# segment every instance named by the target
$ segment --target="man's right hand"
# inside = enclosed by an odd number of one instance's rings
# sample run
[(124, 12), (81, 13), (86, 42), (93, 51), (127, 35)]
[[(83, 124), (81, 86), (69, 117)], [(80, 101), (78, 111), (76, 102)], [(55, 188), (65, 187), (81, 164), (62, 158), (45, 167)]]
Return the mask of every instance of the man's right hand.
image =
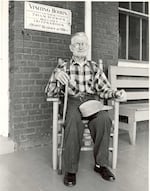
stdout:
[(57, 81), (58, 80), (62, 85), (66, 85), (68, 83), (69, 79), (69, 77), (67, 73), (63, 71), (59, 71), (55, 73), (55, 77)]

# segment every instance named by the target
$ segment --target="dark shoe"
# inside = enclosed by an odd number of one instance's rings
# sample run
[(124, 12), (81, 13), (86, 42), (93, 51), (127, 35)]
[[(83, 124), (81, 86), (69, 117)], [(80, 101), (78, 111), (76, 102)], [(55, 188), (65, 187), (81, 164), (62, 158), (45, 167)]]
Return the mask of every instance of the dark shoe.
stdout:
[(98, 168), (95, 164), (94, 171), (98, 173), (102, 176), (102, 178), (108, 181), (114, 181), (115, 179), (115, 177), (112, 173), (108, 168), (103, 166), (99, 167)]
[(74, 186), (76, 183), (76, 174), (74, 173), (65, 173), (64, 180), (64, 184), (67, 186)]

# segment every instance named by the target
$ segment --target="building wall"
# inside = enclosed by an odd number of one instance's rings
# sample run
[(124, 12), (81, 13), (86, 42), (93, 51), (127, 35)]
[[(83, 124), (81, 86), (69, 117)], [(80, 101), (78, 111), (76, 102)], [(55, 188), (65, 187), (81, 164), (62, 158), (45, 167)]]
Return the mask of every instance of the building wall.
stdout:
[[(10, 57), (10, 135), (16, 144), (16, 150), (25, 149), (32, 147), (45, 145), (51, 143), (52, 110), (52, 104), (46, 102), (46, 97), (44, 93), (44, 89), (50, 75), (57, 63), (58, 57), (66, 58), (71, 56), (68, 46), (70, 42), (70, 35), (59, 34), (47, 32), (35, 31), (24, 29), (24, 2), (18, 1), (11, 2), (10, 3), (10, 30), (9, 43), (10, 51), (9, 49)], [(117, 42), (118, 18), (118, 3), (94, 2), (93, 5), (93, 22), (92, 26), (93, 34), (92, 57), (96, 62), (101, 57), (105, 66), (104, 68), (107, 72), (107, 66), (110, 64), (117, 64), (118, 48)], [(84, 2), (62, 2), (45, 1), (37, 3), (47, 4), (47, 5), (70, 9), (72, 12), (72, 33), (80, 31), (84, 31)]]
[[(51, 103), (46, 103), (46, 97), (44, 93), (44, 89), (50, 75), (52, 71), (57, 64), (58, 57), (66, 58), (71, 56), (70, 52), (68, 47), (70, 42), (70, 35), (59, 34), (47, 32), (35, 31), (24, 29), (24, 2), (18, 1), (10, 2), (10, 35), (9, 39), (10, 51), (10, 135), (13, 139), (16, 144), (16, 150), (29, 148), (30, 147), (43, 145), (47, 144), (51, 141), (51, 137), (52, 113), (52, 107)], [(72, 33), (79, 31), (84, 31), (84, 3), (68, 2), (52, 2), (41, 2), (40, 3), (58, 7), (62, 8), (66, 8), (71, 10), (73, 15), (72, 24)]]
[(93, 42), (92, 49), (92, 57), (97, 61), (98, 59), (102, 59), (105, 73), (107, 73), (108, 65), (117, 65), (118, 61), (118, 3), (114, 2), (93, 2), (92, 5), (93, 5), (92, 12), (93, 13), (92, 18), (92, 27), (93, 25), (92, 31), (93, 35), (92, 42)]

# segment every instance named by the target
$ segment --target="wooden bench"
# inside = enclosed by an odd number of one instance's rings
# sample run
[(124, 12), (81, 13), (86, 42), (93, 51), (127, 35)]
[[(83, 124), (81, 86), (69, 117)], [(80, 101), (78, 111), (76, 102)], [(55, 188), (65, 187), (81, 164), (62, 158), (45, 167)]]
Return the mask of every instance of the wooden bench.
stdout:
[(120, 120), (119, 124), (119, 128), (128, 131), (131, 144), (135, 144), (136, 140), (136, 122), (141, 121), (149, 120), (149, 106), (148, 102), (149, 96), (149, 72), (148, 68), (142, 68), (114, 66), (109, 66), (108, 71), (108, 77), (110, 82), (112, 86), (112, 88), (121, 89), (125, 89), (127, 93), (127, 102), (125, 103), (120, 103), (119, 110), (119, 117), (123, 120)]

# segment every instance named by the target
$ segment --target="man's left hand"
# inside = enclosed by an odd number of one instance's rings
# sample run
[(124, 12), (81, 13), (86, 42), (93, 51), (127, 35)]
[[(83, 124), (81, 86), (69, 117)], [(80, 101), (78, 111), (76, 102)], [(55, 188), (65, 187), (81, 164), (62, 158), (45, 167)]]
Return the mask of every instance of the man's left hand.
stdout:
[(126, 94), (125, 90), (121, 89), (123, 90), (120, 90), (116, 92), (116, 97), (117, 95), (116, 101), (122, 102), (127, 101), (127, 92)]

